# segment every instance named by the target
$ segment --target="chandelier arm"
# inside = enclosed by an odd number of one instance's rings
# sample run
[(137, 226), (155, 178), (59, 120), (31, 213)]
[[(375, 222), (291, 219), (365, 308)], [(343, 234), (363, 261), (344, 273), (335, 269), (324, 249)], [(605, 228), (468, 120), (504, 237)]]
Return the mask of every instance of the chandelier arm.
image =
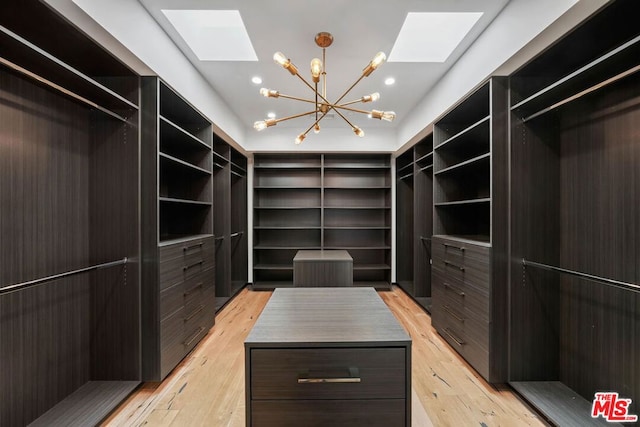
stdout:
[(341, 104), (338, 105), (336, 102), (336, 105), (338, 107), (345, 106), (363, 102), (362, 99), (362, 98), (359, 99), (351, 101)]
[(340, 105), (333, 105), (332, 108), (337, 108), (346, 110), (360, 113), (365, 114), (369, 114), (372, 112), (364, 110), (344, 106), (347, 104), (342, 104)]
[(337, 105), (353, 88), (366, 76), (363, 74), (342, 94), (338, 100), (334, 102), (334, 105)]
[(312, 111), (310, 111), (294, 115), (286, 117), (275, 119), (275, 123), (278, 123), (284, 121), (301, 117), (305, 116), (310, 115), (316, 112), (316, 110)]
[(288, 99), (300, 101), (302, 102), (313, 103), (315, 104), (316, 102), (310, 99), (308, 99), (292, 96), (283, 94), (279, 94), (279, 97)]
[(296, 75), (302, 80), (304, 84), (308, 86), (311, 90), (327, 104), (330, 105), (332, 105), (324, 96), (315, 90), (311, 84), (306, 81), (307, 80), (298, 73)]

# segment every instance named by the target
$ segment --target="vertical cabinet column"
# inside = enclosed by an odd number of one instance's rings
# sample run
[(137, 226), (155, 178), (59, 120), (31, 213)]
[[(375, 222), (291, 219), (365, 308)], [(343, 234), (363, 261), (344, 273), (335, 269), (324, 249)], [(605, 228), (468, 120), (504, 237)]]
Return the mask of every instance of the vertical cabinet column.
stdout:
[(434, 234), (431, 247), (433, 264), (432, 277), (432, 322), (437, 331), (489, 382), (504, 382), (506, 378), (507, 282), (507, 156), (507, 94), (505, 78), (491, 78), (435, 123), (433, 161)]
[(213, 149), (214, 191), (215, 210), (214, 221), (216, 272), (216, 312), (246, 285), (248, 280), (247, 247), (247, 158), (214, 133), (213, 138), (214, 142)]
[(144, 77), (143, 81), (142, 154), (142, 211), (144, 228), (142, 232), (143, 264), (142, 318), (143, 332), (143, 379), (155, 381), (163, 379), (210, 329), (214, 322), (215, 291), (215, 268), (213, 224), (212, 143), (211, 123), (162, 81), (154, 77)]

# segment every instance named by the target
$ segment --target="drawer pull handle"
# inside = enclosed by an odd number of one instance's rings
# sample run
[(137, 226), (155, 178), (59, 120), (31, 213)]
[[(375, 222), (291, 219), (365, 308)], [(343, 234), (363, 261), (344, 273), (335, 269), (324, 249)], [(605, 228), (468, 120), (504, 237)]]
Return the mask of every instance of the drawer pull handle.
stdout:
[(193, 341), (197, 338), (204, 329), (204, 327), (200, 326), (197, 331), (192, 335), (188, 341), (183, 342), (183, 345), (188, 347), (189, 346), (191, 345)]
[(463, 247), (452, 245), (447, 243), (443, 243), (444, 247), (447, 248), (451, 248), (456, 249), (462, 252), (466, 251), (465, 250), (465, 247)]
[(444, 260), (444, 264), (448, 266), (450, 266), (459, 269), (460, 271), (464, 271), (465, 269), (465, 267), (459, 265), (451, 262), (447, 260)]
[(464, 323), (465, 319), (457, 315), (449, 306), (445, 305), (443, 305), (443, 309), (450, 315), (456, 319), (458, 321), (462, 323)]
[(204, 305), (201, 304), (198, 308), (188, 315), (184, 320), (186, 322), (187, 322), (197, 315), (199, 313), (204, 309)]
[(444, 283), (444, 286), (446, 290), (450, 290), (452, 291), (461, 297), (465, 297), (465, 293), (456, 289), (447, 283)]
[(185, 292), (184, 292), (183, 296), (186, 297), (187, 297), (192, 294), (192, 293), (198, 289), (203, 287), (203, 282), (201, 282), (197, 284), (197, 285)]
[(187, 266), (185, 266), (183, 267), (183, 271), (186, 271), (190, 269), (199, 265), (203, 264), (203, 261), (199, 261), (197, 262), (196, 262)]
[(357, 368), (352, 367), (348, 369), (350, 377), (319, 378), (309, 378), (307, 373), (301, 375), (297, 380), (298, 384), (306, 384), (329, 383), (360, 383), (361, 379)]
[(465, 342), (457, 338), (449, 329), (450, 328), (445, 328), (443, 329), (446, 334), (460, 346), (466, 345), (465, 344)]
[(183, 247), (183, 251), (185, 252), (191, 249), (196, 248), (201, 248), (203, 246), (203, 242), (198, 243), (193, 245)]

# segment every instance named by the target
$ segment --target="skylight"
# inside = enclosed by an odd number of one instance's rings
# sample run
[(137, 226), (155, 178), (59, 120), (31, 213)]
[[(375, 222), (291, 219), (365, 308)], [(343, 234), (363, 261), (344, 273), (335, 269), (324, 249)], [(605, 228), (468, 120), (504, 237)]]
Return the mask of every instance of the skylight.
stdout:
[(200, 61), (257, 61), (258, 59), (238, 10), (172, 10), (162, 9), (164, 14)]
[(482, 15), (482, 12), (411, 12), (407, 15), (389, 56), (388, 62), (444, 62), (468, 33)]

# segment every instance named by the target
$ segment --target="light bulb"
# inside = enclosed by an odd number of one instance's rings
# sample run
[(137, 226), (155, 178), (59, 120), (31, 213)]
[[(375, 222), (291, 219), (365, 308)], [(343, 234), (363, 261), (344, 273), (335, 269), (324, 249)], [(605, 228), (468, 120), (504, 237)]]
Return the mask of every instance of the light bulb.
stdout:
[(310, 64), (312, 79), (314, 82), (318, 83), (320, 79), (320, 76), (322, 72), (322, 63), (320, 59), (316, 58), (314, 58), (311, 62)]
[(386, 61), (386, 56), (384, 52), (378, 52), (374, 57), (372, 60), (370, 65), (371, 65), (374, 70), (385, 61)]
[(375, 70), (386, 60), (386, 55), (382, 52), (378, 52), (363, 71), (363, 76), (367, 77), (368, 76)]
[(276, 98), (279, 97), (279, 93), (278, 91), (265, 88), (261, 88), (260, 90), (260, 94), (265, 97), (272, 97)]
[(286, 68), (286, 64), (287, 66), (290, 61), (282, 52), (276, 52), (273, 56), (273, 60), (280, 65)]
[(361, 100), (363, 102), (374, 102), (380, 99), (380, 94), (376, 92), (369, 95), (363, 96)]
[(261, 131), (267, 128), (267, 126), (266, 121), (261, 120), (263, 121), (258, 121), (254, 122), (253, 126), (255, 130), (260, 131)]
[(381, 119), (386, 121), (391, 122), (395, 119), (396, 115), (396, 113), (392, 111), (386, 111), (382, 113)]
[(305, 134), (299, 134), (294, 141), (296, 145), (298, 145), (302, 143), (302, 142), (305, 138)]
[(364, 133), (365, 134), (363, 130), (357, 126), (354, 126), (353, 129), (354, 133), (359, 137), (364, 137)]
[(313, 128), (315, 134), (318, 134), (320, 131), (320, 127), (318, 123), (317, 122), (314, 126), (314, 130)]

